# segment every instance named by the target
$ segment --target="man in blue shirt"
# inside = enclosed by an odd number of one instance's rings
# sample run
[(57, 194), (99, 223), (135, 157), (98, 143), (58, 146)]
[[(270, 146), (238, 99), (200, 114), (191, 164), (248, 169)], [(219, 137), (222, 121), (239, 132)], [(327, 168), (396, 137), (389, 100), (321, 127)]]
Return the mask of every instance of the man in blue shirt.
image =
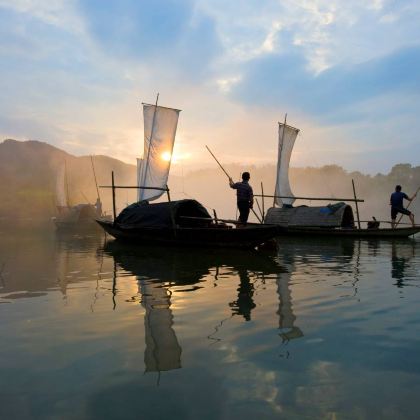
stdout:
[(239, 221), (245, 225), (246, 225), (249, 215), (250, 210), (253, 206), (253, 191), (251, 187), (248, 182), (250, 178), (249, 172), (244, 172), (242, 175), (242, 182), (234, 183), (232, 179), (233, 178), (229, 178), (229, 183), (230, 187), (237, 190), (237, 205), (239, 212)]
[(405, 193), (401, 191), (402, 188), (400, 184), (395, 187), (395, 192), (391, 194), (390, 200), (391, 210), (391, 225), (393, 229), (397, 226), (395, 221), (398, 213), (405, 214), (403, 215), (408, 215), (413, 226), (415, 225), (414, 216), (408, 209), (404, 208), (403, 203), (403, 199), (406, 199), (411, 202), (415, 198), (417, 194), (416, 192), (410, 199)]

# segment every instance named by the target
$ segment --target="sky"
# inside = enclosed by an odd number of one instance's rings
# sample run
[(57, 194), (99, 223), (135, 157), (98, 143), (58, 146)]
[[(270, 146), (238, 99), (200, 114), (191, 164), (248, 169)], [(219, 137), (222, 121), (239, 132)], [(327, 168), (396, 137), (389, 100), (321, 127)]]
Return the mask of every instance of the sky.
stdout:
[(300, 129), (290, 166), (318, 166), (333, 164), (370, 174), (387, 173), (396, 162), (420, 165), (420, 3), (416, 0), (393, 1), (385, 0), (104, 0), (0, 0), (0, 139), (35, 140), (45, 141), (76, 155), (103, 154), (134, 164), (143, 151), (143, 127), (141, 102), (154, 103), (159, 92), (159, 104), (181, 110), (175, 147), (173, 170), (186, 170), (215, 165), (204, 146), (209, 146), (222, 162), (260, 165), (275, 163), (277, 154), (277, 123), (287, 117), (287, 123)]

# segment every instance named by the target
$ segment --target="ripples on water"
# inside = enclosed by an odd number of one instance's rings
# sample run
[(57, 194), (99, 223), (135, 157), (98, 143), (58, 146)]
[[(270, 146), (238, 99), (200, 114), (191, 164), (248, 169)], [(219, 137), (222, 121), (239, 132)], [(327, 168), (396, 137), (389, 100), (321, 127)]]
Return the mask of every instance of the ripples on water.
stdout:
[(420, 393), (420, 339), (419, 290), (420, 239), (393, 242), (280, 238), (277, 251), (252, 252), (146, 248), (125, 246), (112, 241), (105, 242), (103, 235), (12, 234), (3, 231), (0, 247), (0, 297), (1, 337), (0, 418), (24, 419), (29, 418), (169, 418), (190, 419), (270, 418), (371, 419), (418, 418), (417, 400)]

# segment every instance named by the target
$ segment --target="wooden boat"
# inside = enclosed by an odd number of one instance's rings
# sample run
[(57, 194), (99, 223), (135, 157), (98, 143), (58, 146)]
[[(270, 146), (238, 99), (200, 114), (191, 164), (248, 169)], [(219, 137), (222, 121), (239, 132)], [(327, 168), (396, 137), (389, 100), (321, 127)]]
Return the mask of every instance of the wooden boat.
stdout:
[[(250, 224), (242, 228), (233, 228), (231, 224), (213, 219), (202, 205), (194, 200), (187, 200), (171, 201), (167, 184), (179, 113), (177, 109), (159, 106), (155, 105), (143, 104), (144, 126), (144, 149), (143, 158), (138, 159), (138, 173), (137, 186), (116, 186), (114, 182), (114, 176), (112, 172), (112, 185), (103, 188), (112, 188), (114, 221), (96, 220), (105, 231), (119, 240), (130, 242), (145, 246), (153, 244), (198, 247), (254, 248), (275, 237), (278, 230), (276, 226)], [(115, 193), (116, 188), (138, 188), (138, 202), (126, 207), (116, 218)], [(165, 191), (168, 195), (168, 202), (158, 203), (148, 203), (159, 198)]]
[(203, 206), (195, 200), (180, 200), (167, 202), (150, 204), (146, 201), (132, 204), (122, 211), (114, 222), (102, 220), (97, 220), (98, 224), (108, 233), (119, 240), (134, 243), (145, 246), (153, 244), (197, 247), (238, 248), (254, 248), (274, 238), (278, 232), (278, 227), (271, 225), (249, 224), (245, 227), (237, 228), (231, 226), (227, 223), (213, 220)]
[(74, 206), (64, 207), (60, 209), (60, 213), (55, 217), (53, 219), (57, 229), (58, 230), (70, 231), (71, 230), (97, 230), (99, 226), (95, 222), (97, 217), (99, 216), (94, 206), (90, 204), (80, 204)]
[[(284, 122), (279, 124), (279, 140), (275, 195), (261, 195), (262, 199), (269, 197), (274, 199), (274, 206), (268, 209), (264, 219), (265, 223), (278, 225), (280, 235), (337, 236), (360, 238), (398, 238), (407, 237), (420, 232), (420, 226), (388, 228), (370, 228), (368, 223), (366, 229), (361, 225), (365, 222), (360, 221), (358, 203), (365, 201), (357, 198), (353, 181), (354, 198), (331, 198), (309, 197), (296, 197), (292, 192), (289, 181), (289, 164), (295, 140), (300, 130), (288, 125)], [(321, 206), (293, 206), (295, 199), (329, 201), (338, 203)], [(353, 202), (356, 209), (357, 225), (355, 221), (352, 207), (345, 202)]]
[(70, 204), (67, 177), (67, 170), (65, 161), (60, 167), (57, 175), (56, 186), (56, 203), (57, 215), (52, 219), (58, 231), (95, 231), (100, 230), (96, 222), (98, 217), (108, 220), (112, 220), (110, 216), (107, 216), (102, 213), (102, 206), (96, 181), (96, 176), (92, 158), (91, 156), (92, 168), (98, 195), (98, 199), (95, 205), (88, 203), (84, 203), (73, 205)]

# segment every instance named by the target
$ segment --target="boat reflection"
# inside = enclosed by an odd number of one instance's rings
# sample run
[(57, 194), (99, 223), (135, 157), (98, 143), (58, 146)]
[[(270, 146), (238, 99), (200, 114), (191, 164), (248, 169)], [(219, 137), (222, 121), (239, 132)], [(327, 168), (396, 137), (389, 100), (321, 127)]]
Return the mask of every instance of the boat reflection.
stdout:
[(34, 233), (23, 232), (19, 234), (3, 232), (2, 239), (0, 243), (0, 278), (2, 299), (9, 302), (14, 299), (45, 296), (49, 291), (60, 290), (65, 299), (69, 283), (76, 283), (91, 278), (91, 273), (98, 271), (102, 259), (96, 252), (103, 242), (103, 234), (97, 235), (93, 234), (84, 236), (71, 234), (58, 235), (54, 232)]
[(199, 284), (205, 280), (214, 273), (215, 285), (217, 285), (219, 270), (228, 270), (230, 274), (237, 273), (239, 277), (238, 295), (236, 300), (229, 303), (233, 315), (241, 315), (247, 320), (251, 320), (251, 311), (256, 306), (253, 300), (253, 285), (250, 279), (250, 273), (257, 273), (261, 276), (277, 273), (283, 271), (270, 255), (230, 249), (228, 253), (218, 250), (199, 250), (172, 248), (166, 249), (158, 247), (134, 247), (114, 241), (105, 244), (103, 252), (113, 257), (117, 272), (123, 272), (136, 276), (138, 283), (141, 303), (145, 309), (145, 334), (146, 348), (144, 357), (146, 372), (158, 372), (180, 368), (182, 351), (173, 328), (174, 316), (171, 307), (171, 296), (175, 287), (179, 290), (179, 286), (189, 286), (181, 288), (183, 292), (192, 292), (200, 288)]

